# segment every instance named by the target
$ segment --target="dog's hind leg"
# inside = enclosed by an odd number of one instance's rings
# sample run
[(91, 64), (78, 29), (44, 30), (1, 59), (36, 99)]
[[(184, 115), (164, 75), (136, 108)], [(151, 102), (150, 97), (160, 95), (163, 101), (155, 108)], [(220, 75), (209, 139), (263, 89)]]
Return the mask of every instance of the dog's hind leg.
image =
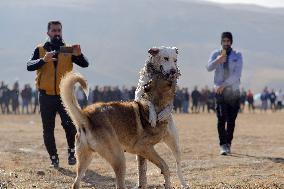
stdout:
[(87, 168), (91, 162), (92, 158), (92, 151), (90, 149), (77, 147), (76, 149), (77, 165), (77, 175), (75, 179), (75, 181), (72, 187), (74, 189), (79, 189), (80, 182), (85, 173), (87, 169)]
[(147, 175), (146, 177), (147, 169), (147, 161), (144, 157), (137, 155), (138, 169), (138, 185), (133, 189), (146, 189), (147, 185)]
[(124, 152), (121, 148), (118, 141), (112, 138), (108, 138), (110, 139), (98, 145), (101, 146), (95, 150), (105, 159), (110, 163), (115, 173), (116, 177), (116, 189), (126, 189), (125, 182), (126, 166)]
[(179, 143), (179, 139), (177, 130), (174, 124), (172, 116), (169, 118), (168, 133), (164, 139), (163, 140), (168, 147), (169, 147), (173, 154), (176, 160), (177, 171), (178, 177), (182, 186), (185, 188), (189, 188), (184, 179), (183, 176), (181, 169), (181, 153)]
[(141, 148), (138, 152), (139, 155), (147, 159), (153, 163), (154, 164), (161, 169), (161, 173), (163, 174), (165, 181), (165, 189), (173, 189), (171, 185), (170, 178), (170, 173), (168, 165), (166, 163), (159, 155), (155, 150), (153, 146), (142, 146)]

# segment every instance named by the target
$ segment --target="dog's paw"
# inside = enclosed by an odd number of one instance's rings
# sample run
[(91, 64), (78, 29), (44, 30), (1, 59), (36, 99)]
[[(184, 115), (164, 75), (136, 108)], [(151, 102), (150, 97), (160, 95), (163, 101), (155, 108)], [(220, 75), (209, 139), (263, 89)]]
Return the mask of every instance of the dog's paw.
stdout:
[(187, 184), (183, 185), (180, 187), (183, 189), (191, 189), (189, 185)]

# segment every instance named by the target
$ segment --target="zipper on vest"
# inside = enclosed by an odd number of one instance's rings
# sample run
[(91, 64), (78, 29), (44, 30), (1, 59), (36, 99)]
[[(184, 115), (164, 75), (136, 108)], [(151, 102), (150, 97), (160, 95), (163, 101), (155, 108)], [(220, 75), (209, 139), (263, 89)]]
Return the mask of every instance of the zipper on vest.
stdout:
[(54, 80), (55, 78), (54, 83), (54, 87), (55, 95), (57, 95), (57, 89), (56, 85), (57, 81), (57, 71), (58, 59), (57, 62), (54, 62), (54, 66), (55, 70), (54, 68), (55, 76), (55, 77)]

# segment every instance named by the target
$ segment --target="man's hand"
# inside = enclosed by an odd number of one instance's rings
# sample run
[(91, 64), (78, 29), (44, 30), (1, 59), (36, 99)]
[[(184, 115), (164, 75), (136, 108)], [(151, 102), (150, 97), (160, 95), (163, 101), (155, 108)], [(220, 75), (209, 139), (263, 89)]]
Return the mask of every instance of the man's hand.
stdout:
[(44, 55), (43, 60), (44, 62), (57, 61), (57, 59), (52, 57), (54, 56), (56, 52), (54, 51), (50, 51), (52, 52), (46, 52), (45, 57)]
[(218, 56), (216, 62), (217, 64), (221, 64), (225, 62), (227, 58), (227, 55), (226, 54), (222, 54)]
[(220, 86), (219, 88), (218, 86), (216, 93), (218, 94), (222, 94), (225, 88), (224, 86)]
[(80, 45), (75, 45), (71, 46), (73, 47), (73, 55), (76, 56), (80, 56), (81, 54), (81, 50)]

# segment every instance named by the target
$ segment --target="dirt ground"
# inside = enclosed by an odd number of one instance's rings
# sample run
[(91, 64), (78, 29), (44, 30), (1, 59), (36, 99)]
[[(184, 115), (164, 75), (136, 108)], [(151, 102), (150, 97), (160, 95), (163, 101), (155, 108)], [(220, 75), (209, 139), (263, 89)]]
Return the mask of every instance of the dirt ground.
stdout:
[[(232, 149), (232, 155), (228, 156), (220, 156), (219, 153), (215, 114), (206, 114), (190, 115), (180, 114), (174, 116), (179, 131), (182, 150), (183, 170), (186, 180), (193, 189), (198, 188), (207, 189), (211, 188), (238, 189), (244, 188), (263, 189), (284, 189), (284, 112), (280, 113), (270, 113), (240, 114), (238, 118)], [(67, 165), (67, 146), (65, 136), (59, 120), (57, 120), (56, 133), (56, 141), (59, 154), (61, 168), (57, 169), (49, 168), (49, 159), (43, 143), (41, 121), (39, 115), (0, 115), (0, 188), (19, 188), (23, 189), (36, 188), (44, 189), (57, 188), (63, 189), (70, 188), (75, 176), (75, 167)], [(114, 174), (109, 164), (97, 155), (94, 155), (94, 159), (81, 183), (81, 188), (85, 188), (108, 189), (115, 188), (115, 184)], [(180, 188), (178, 180), (175, 172), (175, 166), (174, 159), (169, 150), (164, 144), (158, 144), (156, 148), (161, 156), (166, 160), (170, 167), (173, 185), (176, 188)], [(135, 155), (126, 153), (127, 167), (126, 183), (128, 188), (134, 187), (137, 179), (137, 173)], [(163, 178), (158, 169), (152, 164), (148, 162), (148, 180), (149, 188), (163, 188)]]

